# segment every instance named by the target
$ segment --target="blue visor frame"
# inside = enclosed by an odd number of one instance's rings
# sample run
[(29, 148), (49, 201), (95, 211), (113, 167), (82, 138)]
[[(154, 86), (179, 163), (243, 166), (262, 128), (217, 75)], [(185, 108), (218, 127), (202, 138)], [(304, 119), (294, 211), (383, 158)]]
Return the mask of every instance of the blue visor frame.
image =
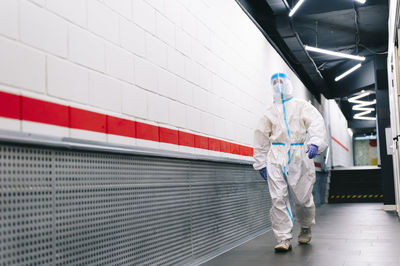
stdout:
[(282, 78), (288, 78), (286, 74), (282, 73), (276, 73), (271, 76), (271, 81), (279, 77)]

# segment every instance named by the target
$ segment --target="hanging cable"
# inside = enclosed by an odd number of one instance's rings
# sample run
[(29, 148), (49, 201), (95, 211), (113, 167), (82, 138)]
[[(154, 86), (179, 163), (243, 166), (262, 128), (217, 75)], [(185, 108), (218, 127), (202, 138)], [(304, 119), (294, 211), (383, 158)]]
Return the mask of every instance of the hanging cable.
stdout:
[(318, 22), (316, 19), (315, 24), (315, 32), (316, 34), (315, 39), (316, 37), (315, 43), (315, 47), (318, 47)]
[(356, 7), (354, 1), (353, 4), (354, 16), (356, 32), (355, 33), (355, 52), (357, 55), (359, 51), (360, 38), (359, 33), (358, 16), (358, 11)]
[(388, 54), (388, 53), (387, 51), (383, 52), (376, 52), (372, 50), (366, 46), (360, 43), (359, 45), (367, 50), (372, 53), (378, 55)]

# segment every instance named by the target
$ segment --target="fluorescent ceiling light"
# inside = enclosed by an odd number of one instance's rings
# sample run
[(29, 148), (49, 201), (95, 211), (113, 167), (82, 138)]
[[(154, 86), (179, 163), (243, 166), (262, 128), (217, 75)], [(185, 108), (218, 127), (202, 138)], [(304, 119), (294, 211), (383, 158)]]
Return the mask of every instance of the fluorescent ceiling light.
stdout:
[(360, 3), (363, 4), (367, 1), (365, 0), (355, 0), (355, 1)]
[(355, 66), (351, 68), (345, 72), (335, 78), (335, 80), (336, 82), (340, 80), (356, 70), (361, 67), (361, 63), (360, 63)]
[(374, 136), (369, 136), (355, 137), (354, 140), (366, 140), (377, 139), (376, 135)]
[(367, 115), (371, 113), (371, 112), (375, 111), (375, 108), (370, 107), (366, 107), (368, 106), (376, 104), (376, 98), (372, 101), (366, 101), (358, 100), (369, 95), (370, 93), (371, 92), (366, 92), (361, 94), (354, 97), (347, 99), (351, 103), (355, 103), (357, 104), (352, 107), (353, 110), (361, 111), (363, 111), (358, 113), (353, 116), (354, 119), (365, 120), (376, 120), (376, 117), (369, 117), (364, 115)]
[(370, 92), (366, 92), (361, 94), (360, 94), (356, 96), (349, 98), (348, 101), (352, 103), (357, 103), (361, 102), (363, 103), (364, 101), (357, 100), (359, 99), (367, 96), (370, 95)]
[(304, 46), (306, 50), (314, 52), (326, 54), (339, 57), (351, 59), (360, 61), (364, 61), (365, 59), (365, 57), (361, 56), (357, 56), (343, 53), (339, 52), (336, 52), (324, 49), (313, 47), (306, 45)]
[(289, 16), (290, 17), (292, 17), (294, 14), (299, 8), (303, 3), (305, 0), (299, 0), (292, 10), (290, 11)]
[(351, 137), (353, 136), (353, 132), (351, 128), (347, 128), (348, 132)]
[(366, 111), (364, 112), (362, 112), (357, 114), (353, 116), (354, 119), (363, 120), (376, 120), (376, 117), (367, 117), (363, 115), (365, 115), (371, 113)]

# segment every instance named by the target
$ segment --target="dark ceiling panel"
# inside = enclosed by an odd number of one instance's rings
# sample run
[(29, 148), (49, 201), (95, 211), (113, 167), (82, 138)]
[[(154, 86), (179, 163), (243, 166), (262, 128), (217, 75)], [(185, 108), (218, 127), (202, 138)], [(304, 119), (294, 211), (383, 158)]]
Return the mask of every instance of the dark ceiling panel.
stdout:
[[(367, 0), (365, 4), (356, 3), (352, 0), (306, 0), (292, 18), (288, 18), (289, 7), (294, 5), (298, 0), (237, 0), (243, 7), (247, 6), (249, 16), (261, 27), (268, 39), (297, 74), (311, 92), (315, 94), (322, 93), (328, 98), (350, 95), (361, 88), (371, 87), (374, 81), (373, 64), (368, 62), (373, 61), (376, 53), (385, 52), (387, 47), (388, 0)], [(367, 62), (363, 63), (362, 68), (340, 82), (333, 82), (336, 76), (358, 63), (357, 61), (304, 51), (304, 44), (346, 53), (367, 56)]]

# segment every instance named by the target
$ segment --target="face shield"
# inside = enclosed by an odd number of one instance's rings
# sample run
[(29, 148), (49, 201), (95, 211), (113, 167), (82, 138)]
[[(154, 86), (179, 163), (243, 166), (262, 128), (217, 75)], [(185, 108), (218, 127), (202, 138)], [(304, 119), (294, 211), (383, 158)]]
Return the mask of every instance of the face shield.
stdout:
[(293, 92), (293, 88), (290, 80), (285, 73), (277, 73), (271, 76), (271, 85), (273, 89), (274, 95), (280, 96), (278, 97), (284, 96), (282, 97), (286, 98), (291, 96)]

